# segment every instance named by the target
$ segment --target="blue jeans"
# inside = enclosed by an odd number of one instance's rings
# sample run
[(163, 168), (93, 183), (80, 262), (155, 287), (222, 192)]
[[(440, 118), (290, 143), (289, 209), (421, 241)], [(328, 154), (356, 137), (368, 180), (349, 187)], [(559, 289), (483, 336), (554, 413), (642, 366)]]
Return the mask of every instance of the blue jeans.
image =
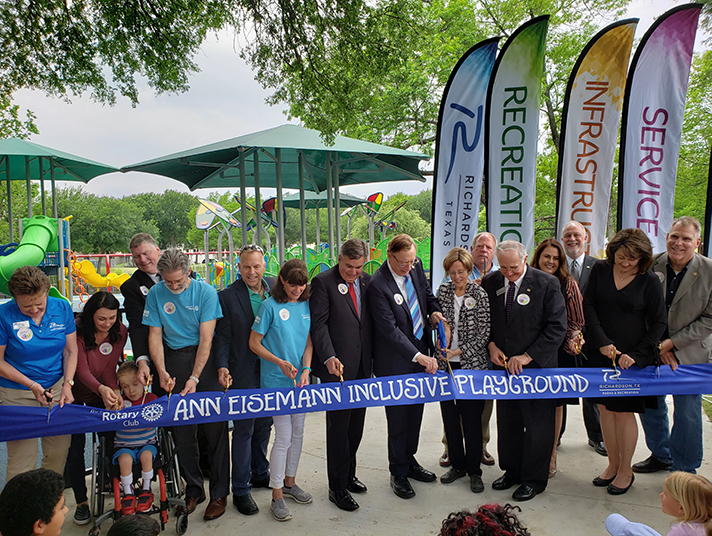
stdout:
[(673, 395), (674, 408), (672, 432), (670, 430), (665, 399), (665, 394), (657, 397), (658, 409), (654, 410), (646, 409), (645, 413), (641, 414), (641, 420), (645, 433), (646, 444), (654, 457), (663, 462), (672, 463), (670, 471), (683, 471), (693, 473), (700, 467), (703, 456), (703, 435), (701, 410), (701, 395)]
[(232, 445), (232, 492), (234, 496), (242, 496), (251, 492), (251, 478), (266, 480), (269, 476), (269, 463), (267, 457), (267, 450), (272, 422), (272, 417), (263, 417), (254, 419), (233, 420)]

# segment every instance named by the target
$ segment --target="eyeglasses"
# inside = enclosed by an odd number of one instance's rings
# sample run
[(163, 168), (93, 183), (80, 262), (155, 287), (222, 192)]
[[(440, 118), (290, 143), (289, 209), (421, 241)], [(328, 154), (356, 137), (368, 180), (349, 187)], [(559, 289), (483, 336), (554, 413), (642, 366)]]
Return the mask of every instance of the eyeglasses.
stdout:
[(399, 260), (395, 254), (396, 253), (390, 253), (390, 254), (394, 260), (401, 268), (405, 268), (409, 266), (414, 266), (418, 261), (418, 257), (414, 258), (414, 260), (406, 261), (404, 262)]
[(246, 245), (241, 248), (240, 251), (240, 255), (247, 252), (256, 251), (261, 253), (264, 254), (264, 249), (257, 245), (249, 244), (251, 245)]

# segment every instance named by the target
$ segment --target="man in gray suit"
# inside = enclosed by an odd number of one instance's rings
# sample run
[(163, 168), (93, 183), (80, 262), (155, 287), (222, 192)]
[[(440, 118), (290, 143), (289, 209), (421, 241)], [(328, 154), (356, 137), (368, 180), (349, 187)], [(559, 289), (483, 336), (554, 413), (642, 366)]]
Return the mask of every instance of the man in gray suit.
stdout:
[[(597, 260), (585, 252), (588, 236), (582, 224), (576, 221), (571, 221), (563, 227), (561, 239), (566, 255), (569, 271), (572, 277), (578, 284), (582, 294), (584, 293), (592, 267)], [(588, 443), (599, 455), (608, 456), (601, 430), (598, 406), (589, 399), (584, 398), (582, 405), (584, 422), (588, 438)], [(564, 426), (566, 420), (564, 415)], [(562, 436), (564, 430), (562, 427)]]
[[(697, 219), (689, 217), (682, 217), (674, 220), (666, 238), (666, 252), (656, 256), (652, 268), (661, 280), (665, 293), (668, 312), (668, 328), (660, 344), (660, 361), (675, 370), (678, 364), (708, 364), (712, 342), (712, 261), (694, 252), (700, 244), (701, 225)], [(664, 469), (694, 473), (700, 467), (703, 455), (701, 404), (701, 395), (673, 395), (674, 411), (672, 433), (669, 428), (665, 395), (657, 396), (658, 410), (647, 410), (641, 417), (647, 445), (652, 454), (645, 460), (633, 465), (633, 472), (649, 473)]]

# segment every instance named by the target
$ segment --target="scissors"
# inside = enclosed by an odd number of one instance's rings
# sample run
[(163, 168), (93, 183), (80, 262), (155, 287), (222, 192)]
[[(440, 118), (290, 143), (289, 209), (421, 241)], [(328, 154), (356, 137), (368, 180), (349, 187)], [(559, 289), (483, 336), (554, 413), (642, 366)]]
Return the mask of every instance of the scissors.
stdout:
[(505, 372), (507, 379), (509, 379), (510, 375), (508, 368), (508, 358), (502, 353), (500, 353), (500, 358), (503, 360)]
[(170, 410), (170, 404), (171, 396), (174, 385), (173, 379), (171, 378), (169, 378), (168, 383), (169, 388), (168, 395), (168, 408), (166, 409)]
[(615, 373), (609, 378), (617, 380), (620, 378), (621, 374), (621, 370), (617, 368), (616, 363), (617, 349), (616, 351), (615, 346), (611, 351), (611, 355), (610, 357), (612, 361), (613, 366)]
[(147, 395), (148, 391), (149, 388), (152, 383), (152, 376), (153, 375), (149, 376), (148, 380), (145, 386), (144, 387), (144, 391), (142, 401), (142, 406), (145, 402), (145, 399)]
[(340, 366), (339, 373), (339, 377), (342, 389), (344, 386), (343, 370), (344, 368), (343, 363), (341, 363)]
[(52, 405), (52, 397), (51, 390), (49, 389), (45, 389), (44, 391), (44, 395), (47, 401), (48, 405), (47, 423), (51, 422), (50, 421), (50, 417)]
[(291, 369), (295, 374), (294, 378), (293, 379), (293, 384), (296, 391), (297, 386), (296, 373), (299, 371), (292, 365), (290, 366), (292, 367)]
[(223, 399), (225, 398), (229, 389), (232, 384), (232, 378), (230, 374), (228, 372), (227, 383), (226, 381), (227, 384), (224, 391)]
[(439, 349), (441, 354), (441, 358), (446, 362), (448, 369), (450, 375), (452, 380), (455, 387), (460, 392), (459, 386), (455, 379), (454, 373), (451, 367), (447, 353), (446, 337), (443, 320), (439, 320), (437, 325), (438, 329), (438, 333)]

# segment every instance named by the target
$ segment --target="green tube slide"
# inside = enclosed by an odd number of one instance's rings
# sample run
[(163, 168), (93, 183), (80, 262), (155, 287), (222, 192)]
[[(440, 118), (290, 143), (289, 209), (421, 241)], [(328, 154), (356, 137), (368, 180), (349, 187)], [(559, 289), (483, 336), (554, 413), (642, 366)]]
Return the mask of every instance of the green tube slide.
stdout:
[(0, 292), (8, 294), (7, 282), (16, 268), (29, 265), (38, 266), (44, 259), (49, 245), (57, 239), (57, 220), (42, 215), (31, 218), (24, 226), (24, 231), (20, 244), (12, 254), (0, 258)]

